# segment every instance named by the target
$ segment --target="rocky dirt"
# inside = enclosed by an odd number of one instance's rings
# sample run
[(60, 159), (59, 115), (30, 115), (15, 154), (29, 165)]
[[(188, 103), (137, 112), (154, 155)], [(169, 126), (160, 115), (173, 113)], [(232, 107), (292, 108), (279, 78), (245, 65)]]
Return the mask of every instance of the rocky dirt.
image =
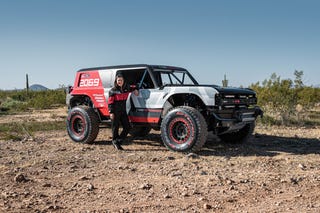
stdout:
[[(267, 127), (258, 125), (254, 135), (247, 144), (239, 145), (223, 144), (211, 134), (202, 152), (194, 154), (184, 154), (171, 152), (161, 145), (159, 132), (153, 130), (148, 137), (136, 139), (124, 145), (125, 151), (117, 151), (112, 147), (110, 139), (110, 129), (101, 129), (96, 143), (89, 145), (73, 143), (64, 131), (36, 132), (33, 137), (20, 141), (0, 141), (0, 212), (320, 212), (320, 127), (302, 128)], [(62, 119), (63, 116), (56, 116), (55, 111), (51, 112), (32, 113), (27, 116), (1, 116), (0, 122), (41, 118), (41, 113), (49, 113), (46, 119)]]

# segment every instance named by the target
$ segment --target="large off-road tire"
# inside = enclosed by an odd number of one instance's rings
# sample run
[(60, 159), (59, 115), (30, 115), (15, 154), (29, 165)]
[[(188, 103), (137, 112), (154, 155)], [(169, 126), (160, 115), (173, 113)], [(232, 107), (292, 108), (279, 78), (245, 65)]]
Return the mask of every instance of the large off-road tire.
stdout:
[(205, 143), (207, 139), (208, 132), (207, 131), (207, 125), (205, 120), (201, 113), (194, 108), (186, 106), (181, 106), (172, 109), (167, 113), (162, 121), (161, 126), (161, 135), (163, 142), (167, 148), (173, 151), (184, 152), (195, 152), (200, 150)]
[(219, 137), (223, 142), (237, 144), (244, 143), (252, 136), (255, 126), (255, 122), (247, 124), (239, 130), (235, 132), (228, 133), (220, 135), (219, 136)]
[(130, 135), (134, 137), (143, 137), (148, 135), (151, 130), (151, 127), (150, 127), (135, 126), (131, 128), (129, 132)]
[(73, 141), (81, 143), (92, 143), (96, 138), (99, 132), (99, 120), (98, 116), (94, 110), (93, 108), (90, 108), (86, 106), (78, 106), (71, 109), (68, 114), (67, 121), (67, 130), (70, 137)]

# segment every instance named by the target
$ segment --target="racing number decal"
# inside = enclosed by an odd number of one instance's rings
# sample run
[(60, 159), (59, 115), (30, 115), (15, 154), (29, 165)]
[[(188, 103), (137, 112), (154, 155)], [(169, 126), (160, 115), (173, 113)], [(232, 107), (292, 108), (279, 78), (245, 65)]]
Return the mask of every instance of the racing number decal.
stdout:
[(99, 78), (95, 78), (91, 79), (81, 79), (80, 82), (79, 87), (94, 87), (99, 86), (100, 80)]

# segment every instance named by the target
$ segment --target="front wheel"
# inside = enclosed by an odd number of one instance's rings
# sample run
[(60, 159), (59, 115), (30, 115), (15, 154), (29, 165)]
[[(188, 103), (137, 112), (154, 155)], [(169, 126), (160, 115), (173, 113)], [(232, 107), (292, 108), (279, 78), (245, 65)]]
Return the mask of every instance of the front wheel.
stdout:
[(98, 134), (99, 130), (99, 120), (97, 115), (93, 108), (90, 108), (86, 106), (78, 106), (71, 109), (68, 114), (67, 121), (67, 130), (70, 137), (73, 141), (83, 143), (92, 143), (96, 138)]
[(207, 125), (205, 120), (201, 113), (194, 108), (186, 106), (182, 106), (171, 109), (164, 118), (161, 124), (161, 136), (164, 143), (167, 148), (173, 151), (184, 152), (195, 152), (200, 150), (205, 143), (207, 138)]

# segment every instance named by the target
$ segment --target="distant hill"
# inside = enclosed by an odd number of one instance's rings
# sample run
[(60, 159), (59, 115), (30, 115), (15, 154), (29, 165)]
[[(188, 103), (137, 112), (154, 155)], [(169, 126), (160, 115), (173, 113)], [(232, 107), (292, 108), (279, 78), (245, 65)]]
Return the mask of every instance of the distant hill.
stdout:
[(34, 84), (30, 86), (29, 89), (31, 91), (45, 91), (49, 89), (44, 86), (39, 84)]

